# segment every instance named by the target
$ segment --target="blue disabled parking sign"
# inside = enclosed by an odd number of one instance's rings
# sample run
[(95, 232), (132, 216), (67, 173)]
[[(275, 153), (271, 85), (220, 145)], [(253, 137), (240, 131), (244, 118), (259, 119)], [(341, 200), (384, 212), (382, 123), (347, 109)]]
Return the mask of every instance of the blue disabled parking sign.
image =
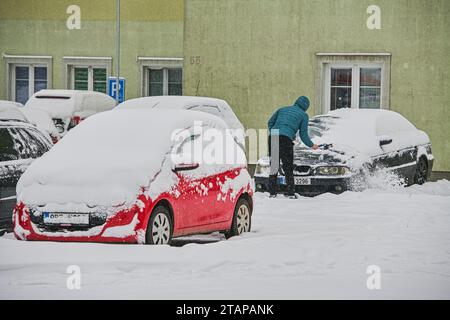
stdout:
[[(114, 99), (116, 99), (117, 89), (116, 83), (118, 78), (114, 77), (108, 77), (108, 95), (112, 97)], [(121, 77), (119, 79), (119, 103), (123, 102), (125, 99), (125, 78)]]

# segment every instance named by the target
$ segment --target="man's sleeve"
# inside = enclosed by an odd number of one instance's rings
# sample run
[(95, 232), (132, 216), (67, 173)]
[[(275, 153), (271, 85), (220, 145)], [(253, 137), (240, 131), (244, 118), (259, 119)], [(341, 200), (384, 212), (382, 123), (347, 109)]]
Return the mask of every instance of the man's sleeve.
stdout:
[(278, 109), (270, 118), (268, 121), (268, 126), (269, 130), (271, 130), (275, 124), (278, 114)]
[(303, 118), (300, 125), (299, 132), (300, 137), (303, 143), (307, 146), (311, 148), (313, 145), (314, 144), (310, 138), (308, 133), (309, 117), (306, 113), (306, 117)]

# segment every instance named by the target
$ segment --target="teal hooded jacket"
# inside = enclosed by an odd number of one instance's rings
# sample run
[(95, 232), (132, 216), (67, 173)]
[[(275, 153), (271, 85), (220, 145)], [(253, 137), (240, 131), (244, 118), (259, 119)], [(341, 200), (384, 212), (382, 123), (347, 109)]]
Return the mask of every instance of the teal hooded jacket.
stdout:
[(304, 144), (309, 147), (313, 147), (313, 143), (310, 138), (308, 132), (309, 117), (306, 112), (309, 107), (309, 99), (304, 96), (300, 96), (292, 106), (283, 107), (277, 110), (271, 117), (268, 122), (268, 126), (270, 135), (281, 135), (289, 137), (291, 140), (295, 140), (297, 131), (299, 131), (299, 135)]

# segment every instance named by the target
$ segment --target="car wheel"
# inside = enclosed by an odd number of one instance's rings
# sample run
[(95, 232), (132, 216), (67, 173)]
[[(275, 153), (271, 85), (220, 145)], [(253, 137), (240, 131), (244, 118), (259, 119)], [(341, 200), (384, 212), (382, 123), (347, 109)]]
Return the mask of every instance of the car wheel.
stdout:
[(151, 217), (147, 226), (146, 235), (146, 244), (159, 245), (170, 244), (172, 237), (172, 221), (170, 217), (169, 211), (166, 207), (162, 206), (158, 206), (152, 211)]
[(414, 179), (414, 183), (421, 185), (425, 183), (427, 181), (428, 173), (428, 165), (425, 159), (424, 158), (420, 158), (419, 161), (416, 166), (416, 171)]
[(231, 229), (224, 234), (227, 239), (234, 236), (237, 236), (245, 232), (250, 232), (251, 228), (251, 210), (248, 201), (244, 199), (240, 199), (237, 203), (235, 208), (234, 213)]

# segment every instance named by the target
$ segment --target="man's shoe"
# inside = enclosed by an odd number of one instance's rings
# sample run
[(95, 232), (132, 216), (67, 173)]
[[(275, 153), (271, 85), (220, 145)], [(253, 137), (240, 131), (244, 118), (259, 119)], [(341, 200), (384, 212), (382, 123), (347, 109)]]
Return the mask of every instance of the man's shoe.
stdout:
[(269, 198), (276, 198), (277, 196), (277, 194), (271, 194), (270, 193)]
[(300, 196), (297, 194), (286, 194), (286, 198), (287, 197), (290, 199), (299, 199)]

